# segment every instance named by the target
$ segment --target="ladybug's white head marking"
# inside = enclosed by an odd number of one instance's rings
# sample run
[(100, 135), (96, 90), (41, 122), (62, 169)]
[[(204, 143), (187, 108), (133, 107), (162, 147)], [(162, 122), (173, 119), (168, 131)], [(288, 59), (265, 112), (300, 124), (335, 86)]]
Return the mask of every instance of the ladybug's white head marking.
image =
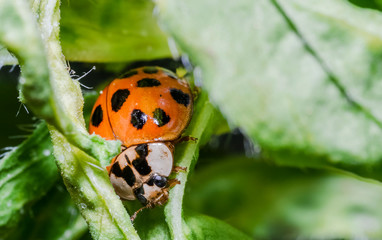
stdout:
[(172, 170), (173, 164), (173, 155), (171, 150), (166, 144), (162, 143), (149, 143), (147, 144), (148, 148), (148, 154), (146, 158), (148, 164), (151, 168), (152, 172), (162, 176), (168, 177), (170, 174)]

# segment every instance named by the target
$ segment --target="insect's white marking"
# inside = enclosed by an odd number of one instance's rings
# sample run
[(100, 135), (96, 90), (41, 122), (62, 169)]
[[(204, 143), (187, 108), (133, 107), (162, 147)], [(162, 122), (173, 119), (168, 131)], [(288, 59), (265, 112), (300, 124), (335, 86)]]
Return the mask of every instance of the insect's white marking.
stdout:
[(150, 143), (146, 145), (148, 145), (148, 149), (149, 153), (146, 159), (147, 159), (148, 164), (151, 168), (153, 173), (157, 173), (165, 177), (169, 176), (172, 170), (173, 164), (173, 158), (171, 150), (163, 143)]

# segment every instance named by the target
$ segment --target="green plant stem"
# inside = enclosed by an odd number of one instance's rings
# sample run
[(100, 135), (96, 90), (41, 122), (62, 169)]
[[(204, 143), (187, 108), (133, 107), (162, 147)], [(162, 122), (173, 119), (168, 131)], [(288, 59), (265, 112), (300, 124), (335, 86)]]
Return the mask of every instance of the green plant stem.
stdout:
[(217, 111), (209, 101), (206, 92), (202, 92), (198, 98), (195, 105), (195, 110), (191, 122), (183, 136), (190, 136), (198, 138), (197, 142), (190, 141), (190, 142), (177, 144), (175, 152), (176, 166), (186, 167), (188, 171), (178, 173), (175, 177), (181, 182), (170, 191), (169, 201), (165, 207), (165, 217), (169, 227), (171, 235), (173, 239), (187, 239), (187, 235), (189, 231), (183, 219), (183, 210), (182, 206), (185, 187), (189, 173), (193, 170), (198, 158), (200, 145), (204, 144), (211, 136), (218, 124), (217, 118), (219, 115)]

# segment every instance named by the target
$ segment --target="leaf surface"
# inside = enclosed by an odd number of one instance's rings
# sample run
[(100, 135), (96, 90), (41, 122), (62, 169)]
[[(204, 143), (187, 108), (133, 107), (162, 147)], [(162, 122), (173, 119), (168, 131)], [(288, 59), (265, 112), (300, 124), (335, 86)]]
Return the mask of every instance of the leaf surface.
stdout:
[(67, 59), (72, 61), (93, 62), (124, 62), (140, 60), (146, 60), (171, 56), (167, 36), (161, 31), (153, 14), (153, 10), (154, 4), (150, 1), (135, 0), (131, 1), (117, 0), (110, 4), (110, 1), (105, 0), (85, 1), (71, 1), (67, 0), (62, 2), (61, 7), (62, 16), (61, 21), (61, 41), (64, 53)]
[(5, 155), (0, 161), (0, 235), (4, 237), (16, 230), (17, 233), (17, 227), (19, 222), (29, 210), (31, 205), (37, 200), (44, 196), (57, 180), (59, 175), (58, 174), (57, 167), (54, 161), (53, 153), (53, 149), (46, 124), (41, 123), (30, 137), (26, 141), (10, 152)]
[(381, 226), (382, 212), (379, 207), (382, 196), (382, 184), (369, 183), (336, 172), (310, 169), (306, 170), (284, 167), (282, 168), (254, 161), (243, 156), (227, 156), (216, 159), (209, 159), (201, 158), (200, 162), (208, 162), (190, 178), (185, 197), (185, 207), (224, 220), (255, 239), (294, 239), (298, 238), (307, 239), (329, 239), (340, 238), (351, 239), (358, 238), (379, 239), (382, 235)]
[[(382, 22), (382, 12), (358, 7), (344, 0), (318, 2), (301, 0), (286, 1), (244, 0), (226, 2), (222, 4), (218, 1), (194, 1), (162, 0), (158, 2), (160, 19), (181, 47), (202, 70), (204, 88), (208, 90), (212, 102), (216, 104), (232, 125), (240, 127), (262, 148), (264, 155), (282, 165), (302, 167), (337, 168), (353, 172), (362, 176), (381, 180), (382, 138), (382, 112), (378, 109), (382, 98), (382, 72), (380, 67), (382, 52), (382, 35), (380, 29)], [(183, 16), (181, 21), (176, 21), (179, 15)]]

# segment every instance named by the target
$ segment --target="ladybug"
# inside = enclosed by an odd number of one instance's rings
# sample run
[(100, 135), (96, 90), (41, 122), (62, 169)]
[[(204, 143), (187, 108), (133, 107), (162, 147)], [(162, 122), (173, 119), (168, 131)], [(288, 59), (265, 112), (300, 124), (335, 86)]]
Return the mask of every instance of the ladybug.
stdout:
[[(158, 67), (143, 67), (131, 70), (119, 78), (115, 79), (102, 91), (93, 108), (90, 120), (89, 133), (99, 135), (108, 140), (120, 140), (122, 144), (122, 152), (113, 159), (107, 168), (111, 182), (117, 194), (124, 200), (133, 200), (138, 199), (144, 206), (149, 208), (166, 203), (168, 199), (168, 190), (180, 181), (176, 179), (167, 179), (172, 172), (183, 168), (173, 167), (173, 160), (174, 144), (182, 139), (181, 135), (189, 123), (193, 109), (193, 98), (191, 90), (187, 82), (166, 69)], [(190, 137), (188, 139), (196, 140)]]

